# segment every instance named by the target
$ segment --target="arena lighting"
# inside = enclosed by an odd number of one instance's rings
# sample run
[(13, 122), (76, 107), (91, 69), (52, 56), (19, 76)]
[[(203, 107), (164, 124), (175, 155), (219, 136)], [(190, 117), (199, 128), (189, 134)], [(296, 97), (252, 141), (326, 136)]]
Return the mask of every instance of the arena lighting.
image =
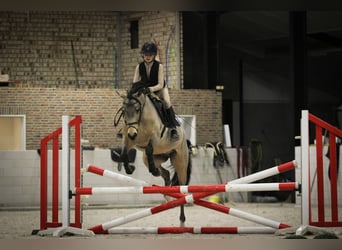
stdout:
[(221, 92), (223, 92), (224, 88), (224, 85), (216, 85), (216, 91)]

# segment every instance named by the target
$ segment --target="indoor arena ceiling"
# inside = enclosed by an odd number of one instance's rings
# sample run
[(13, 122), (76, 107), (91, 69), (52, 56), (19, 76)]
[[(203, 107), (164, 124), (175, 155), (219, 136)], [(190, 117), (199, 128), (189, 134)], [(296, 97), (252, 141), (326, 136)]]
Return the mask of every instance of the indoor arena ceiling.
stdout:
[[(221, 38), (222, 46), (227, 46), (256, 57), (279, 56), (288, 54), (289, 50), (289, 11), (234, 11), (232, 12), (222, 12), (220, 17), (221, 23)], [(313, 56), (324, 55), (342, 55), (342, 11), (307, 11), (307, 46), (309, 55)]]

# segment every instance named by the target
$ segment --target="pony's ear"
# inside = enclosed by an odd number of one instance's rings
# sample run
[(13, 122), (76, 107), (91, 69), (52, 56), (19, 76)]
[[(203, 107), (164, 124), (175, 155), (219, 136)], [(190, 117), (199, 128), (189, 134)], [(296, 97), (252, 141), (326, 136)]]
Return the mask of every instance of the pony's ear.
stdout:
[(126, 91), (126, 94), (122, 94), (118, 91), (116, 89), (116, 93), (122, 98), (125, 99), (127, 96), (127, 92), (129, 91)]

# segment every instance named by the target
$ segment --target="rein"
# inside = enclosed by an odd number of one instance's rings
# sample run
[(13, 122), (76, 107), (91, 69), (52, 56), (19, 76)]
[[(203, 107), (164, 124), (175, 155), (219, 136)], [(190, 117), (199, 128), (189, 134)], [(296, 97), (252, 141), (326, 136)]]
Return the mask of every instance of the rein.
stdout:
[[(119, 123), (122, 117), (123, 117), (124, 109), (122, 106), (117, 112), (114, 117), (114, 125), (116, 128)], [(119, 116), (117, 119), (118, 114)]]
[[(139, 117), (137, 121), (129, 123), (127, 123), (125, 119), (124, 120), (125, 124), (130, 127), (135, 127), (131, 125), (139, 124), (141, 120), (142, 112), (144, 105), (142, 105), (138, 98), (135, 97), (130, 95), (130, 97), (127, 97), (127, 99), (132, 100), (132, 99), (136, 101), (138, 103), (139, 107), (138, 111), (139, 113)], [(124, 104), (117, 112), (115, 115), (114, 120), (114, 126), (116, 127), (119, 123), (122, 117), (124, 118), (125, 106), (128, 104)]]
[[(129, 94), (126, 98), (130, 100), (135, 100), (139, 106), (139, 109), (136, 110), (140, 113), (139, 114), (138, 120), (133, 122), (127, 123), (125, 117), (124, 112), (125, 114), (125, 106), (127, 106), (128, 105), (124, 103), (122, 107), (117, 111), (114, 117), (114, 125), (116, 128), (122, 118), (124, 119), (124, 124), (125, 122), (126, 126), (135, 128), (138, 132), (138, 128), (133, 125), (139, 125), (141, 121), (142, 113), (146, 102), (143, 104), (139, 101), (140, 100), (131, 94)], [(166, 126), (164, 124), (163, 126), (160, 137), (162, 138), (166, 130)], [(145, 99), (149, 97), (145, 95)]]
[[(138, 108), (139, 113), (139, 117), (137, 121), (129, 123), (126, 122), (126, 120), (124, 120), (125, 124), (129, 126), (130, 127), (135, 127), (131, 125), (133, 125), (137, 124), (138, 126), (141, 120), (142, 112), (142, 111), (144, 107), (145, 106), (141, 104), (141, 103), (136, 97), (132, 96), (131, 97), (127, 97), (128, 99), (132, 99), (136, 101), (139, 105), (139, 110)], [(135, 129), (139, 130), (136, 128), (135, 128)], [(146, 99), (146, 96), (145, 97)]]

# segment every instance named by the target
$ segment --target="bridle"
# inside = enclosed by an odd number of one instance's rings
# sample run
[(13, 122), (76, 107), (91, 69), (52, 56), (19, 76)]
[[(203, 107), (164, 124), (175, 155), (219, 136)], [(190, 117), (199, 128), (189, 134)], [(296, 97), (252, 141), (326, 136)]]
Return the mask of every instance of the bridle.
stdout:
[[(123, 105), (117, 112), (114, 118), (114, 126), (116, 127), (119, 123), (122, 117), (124, 118), (124, 122), (128, 129), (129, 128), (133, 128), (138, 131), (138, 126), (140, 123), (142, 115), (142, 111), (144, 107), (144, 103), (142, 104), (140, 100), (136, 97), (132, 95), (128, 95), (125, 100)], [(139, 114), (138, 119), (135, 121), (127, 123), (126, 119), (125, 118), (125, 114), (128, 104), (132, 100), (136, 101), (134, 102), (136, 103), (131, 103), (132, 106), (133, 104), (135, 109)]]

